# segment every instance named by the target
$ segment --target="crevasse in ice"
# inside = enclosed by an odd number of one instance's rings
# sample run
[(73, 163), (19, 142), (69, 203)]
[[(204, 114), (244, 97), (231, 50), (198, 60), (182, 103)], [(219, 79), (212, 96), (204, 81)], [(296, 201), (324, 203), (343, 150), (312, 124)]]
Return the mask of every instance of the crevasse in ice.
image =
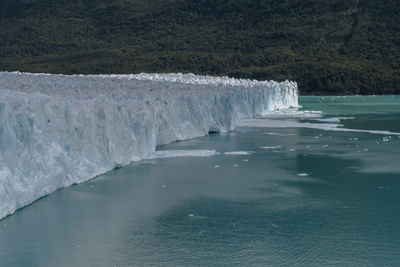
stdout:
[(0, 72), (0, 219), (43, 196), (63, 187), (86, 181), (115, 167), (148, 157), (154, 152), (157, 145), (205, 135), (212, 131), (227, 131), (235, 127), (242, 119), (255, 117), (269, 111), (297, 106), (297, 84), (293, 82), (255, 81), (220, 77), (198, 76), (191, 74), (149, 74), (127, 75), (59, 75)]

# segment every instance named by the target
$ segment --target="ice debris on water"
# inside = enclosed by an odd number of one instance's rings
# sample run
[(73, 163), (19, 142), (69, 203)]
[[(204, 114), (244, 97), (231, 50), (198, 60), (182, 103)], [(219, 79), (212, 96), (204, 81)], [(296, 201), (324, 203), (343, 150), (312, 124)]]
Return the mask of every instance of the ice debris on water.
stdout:
[(248, 155), (256, 153), (253, 151), (233, 151), (231, 152), (224, 152), (225, 155)]
[(282, 147), (280, 146), (262, 146), (259, 148), (264, 149), (279, 149)]
[(224, 77), (198, 76), (191, 74), (85, 75), (65, 75), (33, 74), (14, 72), (0, 72), (0, 219), (43, 196), (75, 183), (80, 183), (111, 170), (116, 166), (122, 166), (151, 156), (155, 151), (156, 146), (172, 142), (206, 135), (211, 132), (225, 132), (232, 129), (245, 119), (252, 118), (275, 110), (298, 106), (297, 83), (288, 81), (283, 82), (247, 80)]
[(336, 123), (340, 123), (342, 119), (343, 120), (348, 120), (355, 119), (355, 117), (333, 117), (331, 118), (325, 118), (321, 119), (317, 119), (315, 120), (321, 122)]
[(382, 138), (382, 141), (385, 142), (389, 142), (390, 141), (392, 137), (390, 136), (386, 136)]
[[(276, 136), (283, 136), (281, 137), (288, 136), (297, 136), (297, 134), (288, 134), (280, 133), (270, 132), (266, 134), (269, 134), (267, 135)], [(242, 125), (244, 125), (243, 123)]]
[(176, 157), (208, 157), (219, 154), (214, 150), (159, 150), (161, 151), (156, 151), (146, 158), (147, 159), (165, 158)]
[(303, 176), (304, 177), (309, 175), (306, 173), (300, 173), (296, 175), (301, 176)]

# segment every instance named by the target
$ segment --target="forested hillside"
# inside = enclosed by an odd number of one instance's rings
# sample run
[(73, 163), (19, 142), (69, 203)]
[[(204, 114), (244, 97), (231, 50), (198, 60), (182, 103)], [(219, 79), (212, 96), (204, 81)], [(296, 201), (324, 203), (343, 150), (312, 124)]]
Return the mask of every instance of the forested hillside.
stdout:
[(60, 73), (127, 73), (150, 72), (192, 72), (198, 74), (225, 75), (237, 77), (283, 80), (288, 79), (297, 80), (302, 94), (371, 94), (400, 93), (400, 0), (97, 0), (1, 0), (0, 11), (0, 70)]

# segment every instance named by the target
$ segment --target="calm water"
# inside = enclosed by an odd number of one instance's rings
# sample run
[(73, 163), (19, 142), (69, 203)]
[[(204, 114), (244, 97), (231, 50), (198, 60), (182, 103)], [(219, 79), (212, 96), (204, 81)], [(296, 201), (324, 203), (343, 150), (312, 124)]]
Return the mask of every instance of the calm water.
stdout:
[[(366, 132), (330, 131), (298, 127), (290, 128), (241, 127), (230, 133), (214, 135), (159, 147), (163, 150), (190, 149), (214, 149), (222, 154), (209, 157), (168, 158), (149, 160), (121, 168), (83, 184), (60, 190), (0, 221), (0, 266), (132, 266), (155, 265), (169, 266), (184, 265), (242, 266), (249, 265), (324, 266), (328, 265), (351, 266), (400, 266), (400, 137), (393, 134), (374, 134)], [(344, 128), (400, 132), (400, 96), (379, 97), (303, 97), (299, 99), (305, 110), (322, 111), (322, 118), (346, 117), (340, 121)], [(303, 116), (291, 116), (290, 121), (326, 124), (326, 122), (314, 120), (313, 113), (307, 113)], [(223, 153), (233, 151), (255, 151), (248, 155), (227, 155)]]

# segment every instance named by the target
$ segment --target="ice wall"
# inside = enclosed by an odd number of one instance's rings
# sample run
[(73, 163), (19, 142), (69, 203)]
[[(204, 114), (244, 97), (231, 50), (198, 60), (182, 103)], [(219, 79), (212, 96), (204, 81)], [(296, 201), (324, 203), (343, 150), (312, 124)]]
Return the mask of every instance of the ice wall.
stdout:
[(60, 188), (86, 181), (115, 167), (148, 157), (154, 152), (157, 145), (205, 135), (212, 131), (228, 131), (245, 118), (251, 118), (269, 111), (297, 106), (297, 84), (293, 82), (256, 81), (214, 77), (177, 74), (103, 75), (75, 76), (0, 72), (0, 219), (35, 200)]

